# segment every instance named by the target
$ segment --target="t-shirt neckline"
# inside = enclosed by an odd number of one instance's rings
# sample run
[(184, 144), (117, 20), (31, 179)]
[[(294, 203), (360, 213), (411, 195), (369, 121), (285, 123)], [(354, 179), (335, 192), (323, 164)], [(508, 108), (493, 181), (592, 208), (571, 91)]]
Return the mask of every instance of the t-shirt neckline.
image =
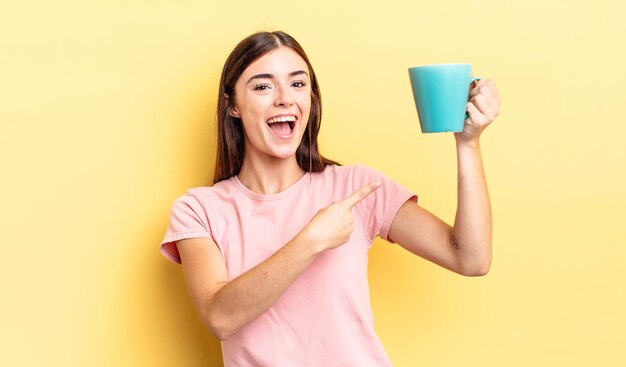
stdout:
[(302, 185), (306, 179), (310, 176), (310, 172), (304, 172), (306, 173), (290, 186), (286, 189), (280, 192), (273, 194), (262, 194), (254, 192), (241, 183), (241, 182), (236, 175), (231, 177), (229, 180), (238, 189), (245, 195), (254, 200), (261, 201), (270, 201), (277, 200), (283, 198), (288, 195)]

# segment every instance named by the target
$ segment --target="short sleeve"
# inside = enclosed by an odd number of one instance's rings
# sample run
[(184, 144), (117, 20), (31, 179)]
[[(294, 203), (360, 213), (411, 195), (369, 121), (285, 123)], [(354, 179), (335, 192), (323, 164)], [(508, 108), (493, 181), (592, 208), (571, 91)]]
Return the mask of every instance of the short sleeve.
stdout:
[(199, 238), (199, 237), (212, 239), (206, 209), (200, 200), (190, 189), (183, 195), (176, 199), (171, 209), (168, 227), (161, 245), (160, 250), (163, 255), (176, 263), (181, 264), (181, 259), (176, 245), (176, 241), (191, 238)]
[(383, 184), (375, 191), (355, 206), (356, 210), (364, 226), (364, 229), (369, 240), (372, 241), (378, 236), (392, 243), (394, 242), (388, 238), (389, 231), (394, 218), (402, 205), (409, 200), (417, 203), (417, 196), (409, 190), (381, 173), (371, 168), (361, 165), (354, 166), (354, 181), (355, 185), (354, 190), (375, 181), (379, 181)]

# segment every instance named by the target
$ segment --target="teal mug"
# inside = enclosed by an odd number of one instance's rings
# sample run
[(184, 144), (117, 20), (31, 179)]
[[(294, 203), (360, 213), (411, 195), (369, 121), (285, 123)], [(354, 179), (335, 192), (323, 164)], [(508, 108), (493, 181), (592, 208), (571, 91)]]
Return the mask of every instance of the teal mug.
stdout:
[(471, 83), (481, 78), (472, 77), (472, 66), (468, 64), (434, 64), (408, 68), (415, 102), (422, 132), (426, 133), (449, 132), (462, 132), (467, 116), (466, 107)]

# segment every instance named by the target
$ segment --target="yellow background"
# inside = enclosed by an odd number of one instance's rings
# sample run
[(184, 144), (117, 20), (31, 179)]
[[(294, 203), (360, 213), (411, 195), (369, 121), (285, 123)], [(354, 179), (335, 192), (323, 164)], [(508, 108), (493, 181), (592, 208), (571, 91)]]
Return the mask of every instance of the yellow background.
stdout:
[(321, 83), (325, 111), (320, 141), (324, 155), (345, 163), (364, 163), (378, 169), (419, 194), (421, 204), (447, 221), (453, 221), (456, 190), (455, 151), (451, 134), (421, 135), (406, 68), (421, 63), (472, 62), (475, 74), (496, 80), (503, 102), (501, 115), (483, 136), (483, 152), (494, 211), (494, 261), (490, 274), (480, 279), (457, 276), (379, 240), (371, 252), (370, 284), (377, 331), (395, 366), (625, 366), (626, 322), (624, 211), (626, 207), (626, 128), (624, 107), (626, 84), (625, 1), (486, 0), (480, 1), (190, 1), (6, 1), (0, 3), (0, 221), (2, 228), (0, 366), (221, 366), (219, 343), (201, 325), (186, 292), (181, 270), (158, 253), (172, 201), (189, 187), (205, 185), (215, 157), (215, 105), (219, 72), (228, 53), (240, 39), (257, 30), (286, 30), (306, 48)]

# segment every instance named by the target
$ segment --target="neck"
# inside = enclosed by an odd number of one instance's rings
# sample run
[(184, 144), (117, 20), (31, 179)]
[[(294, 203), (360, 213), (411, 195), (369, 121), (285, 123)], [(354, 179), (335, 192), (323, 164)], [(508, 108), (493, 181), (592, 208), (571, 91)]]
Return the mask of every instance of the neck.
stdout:
[(305, 174), (305, 171), (298, 166), (295, 155), (288, 158), (280, 158), (267, 156), (251, 155), (246, 155), (243, 162), (241, 170), (237, 176), (241, 183), (253, 192), (265, 195), (274, 194), (284, 191), (292, 185)]

